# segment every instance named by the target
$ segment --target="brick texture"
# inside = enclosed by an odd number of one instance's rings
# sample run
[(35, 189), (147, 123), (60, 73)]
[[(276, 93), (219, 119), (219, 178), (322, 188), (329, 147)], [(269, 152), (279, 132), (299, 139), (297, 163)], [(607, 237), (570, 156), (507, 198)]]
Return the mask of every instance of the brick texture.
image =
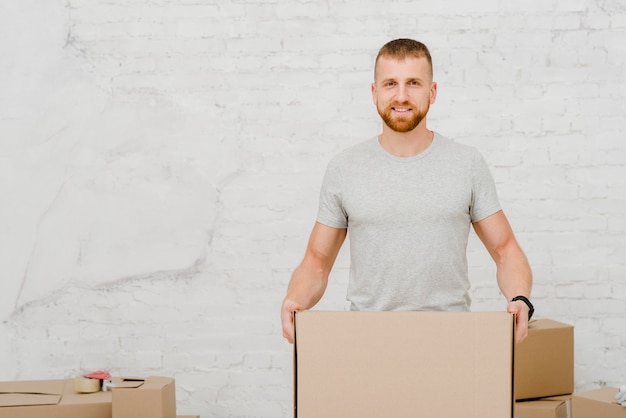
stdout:
[[(431, 47), (440, 96), (431, 110), (430, 127), (447, 136), (479, 148), (492, 168), (503, 206), (534, 269), (536, 315), (576, 326), (576, 386), (578, 390), (626, 383), (626, 117), (624, 69), (626, 65), (626, 6), (618, 0), (449, 1), (436, 4), (424, 1), (288, 0), (73, 0), (41, 2), (0, 0), (0, 219), (0, 380), (71, 377), (83, 371), (106, 369), (114, 374), (175, 376), (179, 412), (210, 417), (292, 417), (292, 348), (280, 337), (279, 308), (290, 274), (301, 259), (316, 212), (317, 196), (326, 162), (339, 150), (377, 134), (381, 126), (371, 100), (372, 63), (378, 48), (393, 37), (419, 38)], [(501, 310), (506, 305), (496, 286), (493, 263), (473, 234), (468, 249), (474, 310)], [(348, 251), (343, 248), (319, 309), (345, 309)]]

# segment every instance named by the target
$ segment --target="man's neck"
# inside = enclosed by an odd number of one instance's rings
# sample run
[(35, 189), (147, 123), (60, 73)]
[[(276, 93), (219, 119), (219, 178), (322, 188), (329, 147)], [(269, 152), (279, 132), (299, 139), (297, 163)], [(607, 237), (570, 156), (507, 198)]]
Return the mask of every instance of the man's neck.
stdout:
[(425, 127), (418, 126), (412, 131), (404, 133), (394, 131), (387, 126), (383, 124), (383, 131), (378, 139), (380, 144), (386, 151), (395, 156), (400, 157), (411, 157), (420, 154), (428, 148), (432, 142), (434, 137), (434, 133)]

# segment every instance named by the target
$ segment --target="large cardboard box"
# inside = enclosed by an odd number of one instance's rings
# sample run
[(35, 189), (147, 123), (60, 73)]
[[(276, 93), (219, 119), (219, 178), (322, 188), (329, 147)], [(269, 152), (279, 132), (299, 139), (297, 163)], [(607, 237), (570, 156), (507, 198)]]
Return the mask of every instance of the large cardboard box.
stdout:
[(111, 380), (115, 386), (112, 391), (112, 418), (176, 418), (175, 379), (168, 377), (151, 376), (146, 378), (115, 378)]
[(572, 418), (626, 418), (626, 408), (617, 403), (614, 397), (618, 393), (619, 389), (612, 387), (606, 387), (604, 388), (583, 392), (574, 393), (572, 397)]
[(294, 372), (295, 386), (295, 414), (296, 418), (394, 417), (459, 418), (511, 418), (513, 413), (513, 376), (514, 316), (505, 312), (348, 312), (304, 311), (295, 314)]
[(517, 401), (515, 404), (515, 418), (571, 418), (571, 410), (570, 403), (571, 396), (565, 396), (551, 397), (534, 400)]
[(558, 395), (570, 394), (574, 392), (574, 331), (573, 326), (548, 319), (539, 319), (530, 322), (528, 337), (515, 348), (515, 374), (514, 383), (516, 400), (548, 397)]
[(112, 398), (110, 392), (99, 392), (87, 394), (76, 393), (74, 389), (74, 378), (65, 380), (48, 380), (0, 382), (0, 418), (111, 418), (112, 408)]

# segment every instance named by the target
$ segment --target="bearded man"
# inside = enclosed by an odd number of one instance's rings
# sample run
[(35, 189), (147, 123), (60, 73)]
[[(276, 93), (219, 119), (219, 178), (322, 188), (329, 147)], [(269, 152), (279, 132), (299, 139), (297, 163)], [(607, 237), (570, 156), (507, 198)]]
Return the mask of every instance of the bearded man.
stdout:
[(323, 296), (336, 257), (349, 231), (351, 265), (347, 296), (351, 310), (402, 311), (469, 311), (471, 302), (466, 252), (471, 225), (496, 264), (496, 281), (506, 300), (506, 311), (516, 314), (516, 334), (518, 343), (526, 337), (529, 320), (533, 310), (530, 298), (532, 275), (526, 256), (518, 244), (510, 225), (500, 206), (494, 182), (485, 160), (475, 148), (459, 144), (427, 128), (427, 114), (437, 95), (437, 83), (433, 81), (432, 57), (423, 43), (410, 39), (396, 39), (384, 45), (377, 55), (371, 92), (374, 104), (383, 122), (381, 134), (345, 150), (331, 160), (326, 171), (320, 195), (319, 210), (302, 262), (294, 271), (281, 308), (283, 336), (293, 343), (293, 312), (313, 307)]

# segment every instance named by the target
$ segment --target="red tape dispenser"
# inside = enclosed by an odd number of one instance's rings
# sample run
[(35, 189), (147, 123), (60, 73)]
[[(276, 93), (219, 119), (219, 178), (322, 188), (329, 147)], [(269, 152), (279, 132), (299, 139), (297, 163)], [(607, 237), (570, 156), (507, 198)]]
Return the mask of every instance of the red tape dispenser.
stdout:
[(82, 376), (76, 377), (74, 384), (76, 392), (81, 393), (92, 393), (97, 392), (101, 390), (105, 391), (112, 386), (110, 381), (111, 377), (110, 373), (103, 371), (99, 370)]

